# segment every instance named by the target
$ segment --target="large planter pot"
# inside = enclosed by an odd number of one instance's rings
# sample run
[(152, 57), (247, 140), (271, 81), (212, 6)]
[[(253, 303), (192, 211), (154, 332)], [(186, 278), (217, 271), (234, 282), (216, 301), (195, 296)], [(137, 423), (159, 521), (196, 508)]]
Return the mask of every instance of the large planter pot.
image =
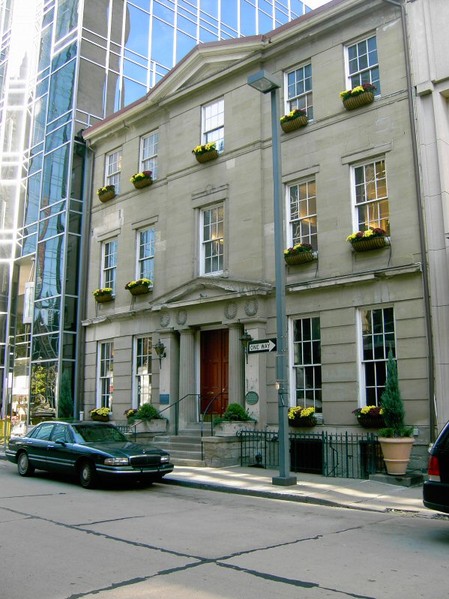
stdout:
[(101, 295), (95, 296), (95, 301), (98, 303), (104, 303), (108, 302), (113, 301), (114, 297), (112, 294), (103, 294), (105, 295)]
[(98, 195), (99, 200), (104, 203), (105, 202), (112, 200), (116, 195), (115, 191), (107, 191), (103, 193)]
[(217, 150), (211, 150), (211, 151), (200, 153), (202, 154), (195, 154), (196, 160), (200, 163), (204, 163), (213, 160), (217, 159), (219, 155)]
[(289, 255), (284, 255), (284, 259), (287, 265), (295, 265), (307, 263), (313, 261), (315, 258), (313, 252), (306, 251), (308, 252), (302, 252), (297, 254)]
[(356, 96), (353, 96), (343, 100), (343, 104), (346, 110), (353, 110), (359, 107), (370, 104), (374, 101), (374, 96), (373, 92), (366, 91)]
[(214, 431), (215, 436), (236, 436), (239, 431), (246, 430), (254, 430), (256, 423), (253, 421), (223, 421), (215, 426)]
[(130, 293), (134, 296), (140, 295), (147, 294), (151, 291), (151, 287), (147, 285), (138, 285), (128, 289)]
[(293, 119), (286, 121), (281, 122), (281, 126), (282, 130), (286, 133), (294, 131), (307, 125), (308, 124), (308, 120), (307, 116), (300, 116)]
[(133, 182), (135, 189), (141, 189), (149, 186), (152, 185), (153, 181), (151, 178), (147, 178), (137, 181)]
[(387, 241), (385, 237), (374, 237), (370, 238), (366, 238), (350, 242), (354, 251), (358, 252), (362, 252), (367, 251), (384, 248), (388, 245)]
[(414, 439), (413, 437), (389, 438), (379, 437), (379, 442), (381, 446), (384, 460), (387, 471), (388, 474), (398, 476), (406, 474), (407, 467), (410, 460), (410, 456)]

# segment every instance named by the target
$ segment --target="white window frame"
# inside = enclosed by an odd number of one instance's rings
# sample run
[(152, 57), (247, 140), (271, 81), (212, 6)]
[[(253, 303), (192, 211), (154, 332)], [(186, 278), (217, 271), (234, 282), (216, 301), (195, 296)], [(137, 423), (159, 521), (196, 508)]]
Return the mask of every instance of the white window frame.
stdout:
[[(137, 231), (137, 249), (136, 253), (137, 257), (137, 278), (149, 278), (154, 284), (154, 267), (155, 245), (155, 230), (153, 226), (150, 226)], [(148, 234), (150, 238), (148, 241), (142, 238)]]
[[(202, 275), (211, 276), (222, 274), (224, 269), (224, 245), (225, 241), (224, 230), (224, 224), (225, 210), (224, 203), (220, 203), (202, 208), (200, 212), (200, 271)], [(210, 215), (214, 219), (211, 218), (210, 222), (206, 224), (206, 215)], [(212, 268), (214, 261), (218, 261), (216, 268)]]
[(97, 367), (97, 396), (96, 407), (107, 407), (112, 410), (113, 398), (113, 370), (114, 348), (114, 344), (112, 341), (98, 342)]
[[(318, 251), (317, 216), (316, 193), (316, 181), (314, 176), (301, 181), (287, 185), (286, 212), (288, 216), (288, 245), (292, 246), (299, 243), (307, 243), (311, 245), (314, 251)], [(297, 205), (297, 209), (292, 210), (292, 201)], [(296, 199), (292, 196), (297, 195)]]
[[(350, 43), (345, 46), (346, 78), (347, 83), (345, 88), (351, 89), (363, 83), (372, 83), (376, 88), (374, 95), (379, 96), (381, 92), (380, 85), (380, 77), (378, 56), (377, 43), (377, 36), (374, 34), (367, 37), (366, 36)], [(374, 48), (372, 47), (374, 39)]]
[[(142, 336), (135, 337), (134, 341), (133, 380), (133, 401), (132, 408), (137, 409), (144, 403), (152, 403), (152, 354), (153, 348), (151, 335)], [(141, 390), (146, 387), (147, 389)]]
[[(380, 399), (384, 389), (387, 371), (388, 354), (391, 347), (395, 359), (397, 346), (396, 335), (395, 310), (392, 305), (359, 308), (358, 312), (360, 368), (360, 390), (361, 396), (359, 402), (360, 407), (367, 405), (379, 405)], [(386, 309), (391, 311), (393, 331), (386, 331)], [(368, 382), (367, 368), (372, 368), (371, 378), (373, 383)], [(365, 315), (369, 318), (370, 330), (364, 325)], [(376, 321), (377, 327), (372, 326), (374, 313), (378, 313)], [(369, 350), (369, 345), (376, 350)], [(379, 316), (382, 316), (381, 321), (379, 325)], [(365, 341), (367, 345), (365, 352)]]
[(114, 185), (117, 195), (120, 191), (120, 179), (121, 171), (122, 153), (122, 149), (120, 148), (106, 154), (105, 159), (105, 185)]
[(310, 61), (285, 72), (284, 78), (285, 100), (285, 113), (287, 114), (296, 108), (306, 110), (308, 119), (311, 120), (314, 118), (313, 103), (313, 94), (312, 65)]
[(141, 138), (140, 149), (140, 171), (151, 171), (153, 180), (158, 179), (158, 157), (159, 135), (159, 131), (155, 130), (146, 135)]
[(102, 260), (101, 283), (101, 287), (112, 288), (114, 295), (116, 290), (117, 261), (118, 245), (117, 238), (113, 238), (102, 242)]
[(222, 152), (224, 149), (224, 98), (220, 98), (202, 106), (202, 144), (213, 142), (216, 143), (217, 152)]
[(388, 190), (386, 160), (384, 155), (373, 159), (352, 165), (351, 169), (353, 204), (354, 208), (353, 219), (354, 231), (361, 231), (371, 228), (382, 228), (389, 236), (390, 232), (389, 218), (390, 214)]
[[(322, 371), (321, 348), (321, 324), (319, 316), (304, 316), (300, 317), (291, 318), (290, 322), (291, 372), (291, 382), (290, 387), (292, 390), (290, 403), (294, 406), (309, 407), (314, 407), (316, 413), (322, 413)], [(306, 320), (309, 324), (308, 329), (310, 333), (307, 338), (296, 338), (296, 323), (299, 323), (300, 329), (303, 333), (306, 328)], [(304, 369), (302, 386), (298, 387), (299, 372), (302, 367)], [(306, 386), (306, 378), (313, 383), (310, 387)], [(318, 324), (319, 336), (315, 335), (316, 330), (314, 325)], [(308, 357), (313, 359), (306, 359)]]

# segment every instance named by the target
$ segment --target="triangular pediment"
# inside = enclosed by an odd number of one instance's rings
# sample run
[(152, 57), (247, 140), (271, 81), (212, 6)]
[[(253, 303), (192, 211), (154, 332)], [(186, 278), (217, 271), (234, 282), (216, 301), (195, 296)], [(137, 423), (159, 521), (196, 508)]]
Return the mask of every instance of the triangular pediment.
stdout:
[(261, 296), (266, 296), (272, 292), (273, 287), (270, 283), (254, 281), (221, 278), (215, 277), (198, 277), (182, 285), (166, 294), (153, 299), (151, 303), (151, 310), (156, 311), (164, 309), (175, 309), (184, 306), (204, 304), (220, 301), (226, 301), (240, 297)]
[(149, 93), (153, 101), (160, 101), (178, 93), (209, 81), (215, 75), (222, 77), (224, 72), (238, 66), (260, 51), (262, 44), (262, 36), (256, 36), (249, 38), (242, 38), (216, 42), (212, 42), (198, 45), (167, 74)]

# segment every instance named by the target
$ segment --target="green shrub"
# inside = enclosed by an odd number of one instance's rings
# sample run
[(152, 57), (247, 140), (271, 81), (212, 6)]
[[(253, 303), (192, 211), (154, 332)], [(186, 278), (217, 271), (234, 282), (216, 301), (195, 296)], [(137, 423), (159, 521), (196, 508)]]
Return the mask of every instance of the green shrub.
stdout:
[(157, 409), (152, 405), (148, 403), (143, 403), (138, 409), (135, 415), (135, 418), (141, 420), (147, 420), (160, 419), (162, 418)]
[(235, 403), (228, 404), (228, 406), (222, 417), (222, 421), (248, 421), (252, 420), (252, 419), (246, 410), (239, 404)]

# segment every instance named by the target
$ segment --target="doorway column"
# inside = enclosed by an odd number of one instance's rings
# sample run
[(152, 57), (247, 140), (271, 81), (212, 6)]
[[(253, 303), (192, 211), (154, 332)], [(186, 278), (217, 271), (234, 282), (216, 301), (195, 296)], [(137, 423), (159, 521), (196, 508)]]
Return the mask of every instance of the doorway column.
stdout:
[(185, 428), (187, 424), (197, 422), (198, 419), (197, 398), (195, 394), (196, 390), (195, 381), (195, 331), (191, 329), (180, 330), (180, 353), (179, 376), (179, 399), (185, 398), (180, 402), (179, 409), (179, 428)]
[(244, 352), (240, 339), (242, 335), (242, 326), (239, 324), (233, 324), (229, 326), (229, 375), (228, 379), (229, 391), (229, 403), (237, 403), (245, 407), (244, 372)]

